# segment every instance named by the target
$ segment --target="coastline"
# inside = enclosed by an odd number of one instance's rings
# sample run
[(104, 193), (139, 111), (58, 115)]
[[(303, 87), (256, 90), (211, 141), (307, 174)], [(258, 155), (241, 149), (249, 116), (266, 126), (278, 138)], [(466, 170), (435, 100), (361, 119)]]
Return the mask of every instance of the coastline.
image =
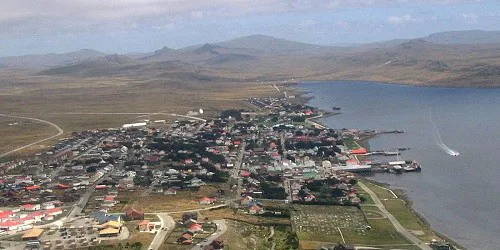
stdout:
[(463, 88), (478, 89), (489, 89), (500, 88), (500, 86), (482, 85), (452, 85), (452, 83), (448, 84), (432, 83), (431, 84), (411, 82), (386, 81), (381, 81), (361, 79), (341, 79), (319, 80), (309, 79), (311, 80), (304, 79), (304, 82), (284, 83), (280, 83), (281, 86), (293, 87), (300, 84), (315, 83), (320, 83), (336, 81), (343, 82), (359, 82), (371, 84), (383, 84), (399, 86), (414, 87), (442, 88), (459, 89)]
[[(433, 232), (437, 236), (441, 238), (455, 247), (459, 249), (467, 249), (461, 245), (447, 236), (437, 231), (432, 228), (430, 223), (425, 219), (425, 217), (413, 208), (413, 202), (407, 195), (405, 190), (399, 189), (392, 189), (388, 183), (384, 183), (369, 179), (364, 176), (358, 176), (365, 181), (373, 184), (379, 186), (386, 188), (394, 192), (404, 201), (404, 205), (406, 209), (407, 209), (417, 217), (425, 228)], [(298, 90), (296, 86), (301, 83), (289, 83), (288, 85), (296, 94), (299, 98), (303, 98), (303, 104), (308, 105), (309, 101), (315, 97), (312, 96), (303, 97), (302, 94), (308, 94), (311, 92)], [(327, 111), (319, 109), (319, 107), (314, 107), (324, 112), (324, 115), (318, 116), (319, 117), (307, 118), (311, 121), (327, 128), (329, 128), (327, 125), (320, 121), (321, 118), (342, 114), (342, 112), (335, 113), (331, 113)], [(367, 149), (371, 148), (369, 144), (370, 140), (376, 138), (377, 134), (359, 139), (357, 142), (362, 146)], [(371, 84), (385, 84), (405, 86), (422, 87), (430, 87), (432, 86), (420, 85), (422, 86), (408, 84), (388, 83), (366, 81), (362, 81)], [(308, 83), (319, 82), (327, 82), (325, 81), (311, 81)], [(441, 88), (447, 88), (444, 86), (435, 86)], [(347, 81), (356, 81), (354, 80), (344, 80)], [(464, 88), (468, 88), (468, 87), (462, 87)], [(461, 87), (457, 87), (458, 88), (463, 88)]]

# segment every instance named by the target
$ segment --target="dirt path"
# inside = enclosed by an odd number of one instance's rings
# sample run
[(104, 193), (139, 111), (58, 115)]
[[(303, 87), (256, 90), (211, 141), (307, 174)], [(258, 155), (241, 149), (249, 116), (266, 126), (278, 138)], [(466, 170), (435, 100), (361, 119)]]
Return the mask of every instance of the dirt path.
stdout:
[(13, 118), (30, 120), (48, 124), (58, 130), (57, 134), (46, 138), (17, 148), (8, 152), (4, 153), (0, 155), (0, 158), (3, 157), (7, 156), (11, 154), (30, 147), (43, 142), (50, 140), (59, 136), (63, 134), (64, 132), (59, 126), (51, 122), (45, 120), (29, 117), (17, 116), (2, 114), (0, 114), (0, 116), (5, 117)]

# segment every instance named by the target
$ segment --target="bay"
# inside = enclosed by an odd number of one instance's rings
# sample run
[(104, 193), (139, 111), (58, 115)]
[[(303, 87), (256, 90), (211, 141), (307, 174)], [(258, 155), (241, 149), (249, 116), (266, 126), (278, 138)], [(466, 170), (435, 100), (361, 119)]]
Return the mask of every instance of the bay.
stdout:
[[(308, 92), (312, 98), (308, 104), (331, 112), (333, 106), (341, 107), (342, 114), (324, 118), (320, 121), (334, 129), (349, 128), (385, 130), (406, 130), (405, 134), (393, 134), (381, 135), (369, 141), (371, 150), (388, 150), (405, 147), (412, 149), (402, 152), (401, 159), (416, 160), (424, 167), (422, 173), (408, 173), (400, 175), (388, 174), (376, 174), (368, 178), (389, 184), (393, 188), (403, 189), (413, 202), (413, 208), (422, 215), (431, 224), (432, 228), (470, 249), (498, 249), (500, 244), (500, 152), (500, 89), (419, 87), (369, 82), (347, 81), (335, 81), (333, 82), (316, 82), (299, 84), (298, 89)], [(459, 152), (460, 156), (451, 156), (438, 146), (438, 134), (447, 146)]]

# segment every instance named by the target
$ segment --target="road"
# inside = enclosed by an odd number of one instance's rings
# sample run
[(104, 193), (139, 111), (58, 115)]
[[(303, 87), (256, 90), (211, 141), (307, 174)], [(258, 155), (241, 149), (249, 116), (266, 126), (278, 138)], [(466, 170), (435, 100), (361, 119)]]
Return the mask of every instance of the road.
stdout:
[(157, 231), (155, 236), (150, 245), (148, 249), (151, 250), (155, 250), (159, 249), (159, 248), (165, 240), (166, 235), (167, 236), (174, 230), (175, 226), (175, 222), (173, 218), (166, 213), (157, 213), (156, 215), (158, 216), (161, 222), (161, 227), (162, 229)]
[(240, 170), (242, 166), (243, 162), (244, 153), (245, 153), (246, 142), (244, 140), (240, 145), (240, 150), (237, 161), (234, 168), (231, 172), (231, 177), (237, 181), (237, 186), (236, 195), (235, 199), (239, 199), (241, 198), (240, 194), (241, 192), (240, 188), (241, 189), (242, 180), (238, 178), (239, 176)]
[(325, 129), (328, 127), (325, 127), (325, 126), (313, 121), (315, 119), (321, 118), (323, 115), (324, 114), (319, 114), (319, 115), (305, 119), (305, 122), (310, 124), (316, 127), (323, 128), (321, 129)]
[(219, 204), (221, 205), (217, 205), (209, 207), (202, 208), (189, 210), (179, 211), (172, 212), (168, 212), (168, 214), (184, 213), (189, 212), (196, 212), (210, 210), (219, 208), (227, 206), (229, 204)]
[[(185, 115), (181, 115), (172, 113), (171, 115), (170, 113), (170, 115), (178, 117), (182, 117), (192, 119), (201, 121), (205, 122), (208, 120), (197, 117)], [(163, 113), (157, 113), (160, 114), (165, 114)]]
[(358, 182), (358, 183), (371, 197), (381, 212), (384, 213), (391, 222), (398, 232), (409, 240), (421, 249), (426, 250), (431, 250), (433, 249), (421, 240), (416, 237), (409, 231), (401, 225), (397, 219), (388, 211), (380, 200), (374, 192), (363, 183), (362, 182)]
[(224, 220), (214, 220), (215, 225), (216, 223), (217, 229), (216, 233), (215, 233), (210, 236), (206, 238), (206, 241), (201, 242), (193, 247), (192, 250), (197, 250), (202, 249), (206, 246), (208, 246), (212, 242), (217, 239), (223, 234), (224, 234), (227, 229), (227, 228), (226, 224)]
[[(83, 209), (92, 195), (96, 186), (97, 186), (98, 180), (96, 180), (96, 181), (92, 186), (88, 187), (86, 192), (85, 193), (75, 204), (70, 212), (66, 217), (66, 220), (70, 219), (77, 215), (81, 213)], [(105, 178), (110, 174), (108, 173), (106, 174), (105, 174), (100, 178), (99, 179)]]
[(29, 117), (17, 116), (2, 114), (0, 114), (0, 116), (5, 117), (21, 119), (25, 119), (39, 122), (43, 123), (48, 124), (58, 130), (57, 134), (38, 141), (22, 146), (8, 152), (4, 153), (0, 155), (0, 158), (3, 157), (7, 156), (11, 154), (19, 151), (37, 144), (50, 140), (59, 136), (63, 134), (64, 132), (59, 126), (51, 122), (40, 119)]

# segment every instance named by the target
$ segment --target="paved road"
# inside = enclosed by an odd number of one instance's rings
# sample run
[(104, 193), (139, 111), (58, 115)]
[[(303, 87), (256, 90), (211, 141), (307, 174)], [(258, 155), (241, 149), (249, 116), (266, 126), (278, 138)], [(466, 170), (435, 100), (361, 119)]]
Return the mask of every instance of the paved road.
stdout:
[(17, 116), (2, 114), (0, 114), (0, 116), (21, 119), (25, 119), (39, 122), (43, 123), (48, 124), (57, 129), (58, 133), (57, 134), (38, 141), (25, 145), (5, 153), (1, 154), (0, 157), (4, 157), (16, 152), (40, 143), (50, 140), (59, 136), (63, 134), (64, 132), (59, 126), (51, 122), (40, 119), (29, 117)]
[(427, 250), (432, 250), (432, 248), (416, 237), (399, 223), (399, 221), (388, 211), (380, 200), (374, 192), (361, 182), (357, 182), (371, 197), (380, 211), (384, 213), (391, 222), (398, 232), (420, 248), (420, 249)]
[(158, 216), (161, 222), (161, 225), (162, 229), (157, 231), (157, 232), (148, 249), (151, 250), (155, 250), (159, 249), (159, 248), (165, 240), (166, 235), (167, 236), (174, 230), (175, 226), (175, 222), (173, 218), (166, 213), (157, 213), (156, 215)]
[(193, 247), (192, 250), (198, 250), (203, 248), (206, 246), (211, 244), (211, 242), (212, 242), (218, 238), (223, 234), (224, 234), (227, 229), (227, 228), (226, 224), (224, 220), (214, 220), (214, 222), (217, 226), (217, 232), (214, 234), (206, 238), (206, 241), (201, 242)]
[[(115, 171), (116, 170), (112, 170), (111, 172), (105, 174), (98, 179), (96, 179), (92, 186), (88, 187), (85, 193), (75, 204), (70, 212), (66, 217), (66, 219), (70, 219), (76, 215), (82, 213), (83, 209), (92, 195), (97, 185), (99, 179), (103, 179), (110, 175), (111, 173)], [(95, 146), (89, 149), (84, 153), (81, 154), (74, 159), (78, 159), (99, 147), (101, 143), (105, 140), (110, 138), (105, 138), (96, 143)]]
[(242, 180), (238, 178), (239, 176), (240, 170), (242, 166), (243, 162), (244, 152), (245, 154), (246, 141), (243, 141), (240, 145), (240, 152), (239, 152), (237, 161), (234, 168), (231, 173), (231, 177), (236, 180), (237, 180), (237, 186), (236, 195), (235, 199), (241, 199), (240, 192), (241, 194), (241, 188)]

